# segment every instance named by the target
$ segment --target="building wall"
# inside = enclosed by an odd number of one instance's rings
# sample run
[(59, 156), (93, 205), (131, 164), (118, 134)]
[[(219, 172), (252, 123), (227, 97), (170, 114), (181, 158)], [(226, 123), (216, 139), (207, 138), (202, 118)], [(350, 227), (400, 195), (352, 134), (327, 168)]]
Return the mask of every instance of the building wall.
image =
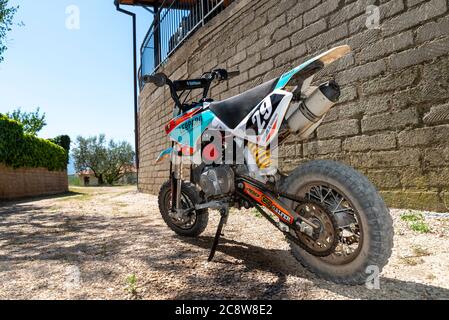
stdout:
[(27, 197), (47, 195), (57, 194), (61, 193), (68, 192), (68, 180), (67, 171), (49, 171), (43, 168), (24, 168), (14, 169), (0, 164), (0, 200), (6, 200)]
[(86, 186), (99, 186), (98, 179), (92, 174), (87, 176), (86, 175), (78, 175), (78, 177), (80, 181), (81, 185), (85, 186), (85, 185), (85, 178), (88, 177), (89, 179), (89, 184), (87, 185)]
[[(305, 161), (322, 158), (339, 160), (355, 167), (367, 175), (382, 192), (390, 206), (445, 211), (449, 210), (449, 117), (436, 119), (427, 114), (449, 109), (449, 17), (447, 0), (356, 0), (236, 0), (231, 6), (195, 34), (172, 56), (161, 70), (174, 79), (196, 77), (216, 67), (224, 67), (230, 70), (240, 69), (241, 74), (228, 82), (217, 85), (211, 91), (212, 98), (219, 100), (238, 94), (274, 77), (333, 46), (348, 44), (353, 48), (353, 53), (321, 72), (318, 79), (327, 80), (331, 74), (342, 85), (343, 93), (340, 103), (330, 111), (325, 120), (310, 140), (300, 143), (291, 138), (281, 150), (282, 169), (289, 171)], [(162, 128), (171, 118), (172, 105), (168, 89), (146, 85), (140, 96), (140, 166), (139, 185), (142, 192), (157, 193), (159, 186), (168, 178), (168, 164), (155, 165), (156, 156), (169, 145)], [(368, 29), (366, 7), (375, 2), (380, 10), (380, 28)]]

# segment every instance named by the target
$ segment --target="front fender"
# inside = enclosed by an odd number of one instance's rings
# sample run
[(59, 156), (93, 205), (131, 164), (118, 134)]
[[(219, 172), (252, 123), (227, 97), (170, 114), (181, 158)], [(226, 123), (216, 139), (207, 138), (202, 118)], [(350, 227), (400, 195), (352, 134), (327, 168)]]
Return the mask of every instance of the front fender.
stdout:
[(173, 151), (173, 148), (169, 148), (165, 150), (161, 152), (161, 153), (158, 157), (156, 161), (156, 164), (158, 164), (165, 160), (165, 159), (169, 158)]

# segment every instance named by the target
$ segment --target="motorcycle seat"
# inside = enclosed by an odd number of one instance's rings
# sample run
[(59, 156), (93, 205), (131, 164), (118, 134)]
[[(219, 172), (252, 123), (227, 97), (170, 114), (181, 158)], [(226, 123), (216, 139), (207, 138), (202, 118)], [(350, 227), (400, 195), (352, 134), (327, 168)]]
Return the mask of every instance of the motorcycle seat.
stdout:
[(210, 110), (227, 126), (231, 129), (235, 129), (252, 110), (266, 97), (274, 90), (279, 79), (280, 78), (276, 78), (238, 95), (222, 101), (212, 102), (209, 106)]

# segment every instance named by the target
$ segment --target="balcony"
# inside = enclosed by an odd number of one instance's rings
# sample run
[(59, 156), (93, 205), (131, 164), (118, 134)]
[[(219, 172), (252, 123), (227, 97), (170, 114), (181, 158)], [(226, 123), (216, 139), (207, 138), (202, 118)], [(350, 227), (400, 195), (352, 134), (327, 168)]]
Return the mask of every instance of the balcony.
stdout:
[[(140, 50), (141, 56), (141, 65), (139, 71), (139, 80), (141, 75), (148, 74), (152, 74), (195, 32), (230, 4), (234, 0), (119, 0), (120, 4), (140, 6), (150, 8), (154, 15), (153, 21), (145, 37)], [(141, 89), (143, 84), (140, 84)]]

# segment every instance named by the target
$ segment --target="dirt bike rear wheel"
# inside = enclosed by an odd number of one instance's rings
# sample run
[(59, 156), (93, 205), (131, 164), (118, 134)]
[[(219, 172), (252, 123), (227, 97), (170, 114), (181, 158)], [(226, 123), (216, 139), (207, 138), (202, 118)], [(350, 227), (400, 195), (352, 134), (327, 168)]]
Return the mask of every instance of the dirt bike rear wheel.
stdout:
[(299, 167), (282, 182), (282, 190), (291, 193), (320, 202), (334, 214), (338, 224), (340, 233), (340, 240), (333, 255), (321, 258), (311, 255), (292, 242), (290, 244), (293, 256), (306, 268), (320, 277), (341, 284), (354, 285), (364, 283), (374, 270), (380, 272), (387, 263), (392, 251), (393, 243), (393, 229), (391, 216), (383, 200), (371, 182), (363, 175), (357, 171), (339, 162), (323, 160), (309, 162)]
[[(207, 226), (208, 222), (208, 209), (197, 210), (193, 210), (189, 215), (188, 221), (179, 221), (170, 216), (171, 210), (171, 182), (169, 181), (163, 184), (160, 190), (158, 200), (160, 212), (167, 226), (179, 235), (189, 237), (196, 237), (203, 233)], [(202, 202), (197, 189), (191, 182), (183, 182), (181, 189), (181, 201), (183, 209), (188, 209)]]

